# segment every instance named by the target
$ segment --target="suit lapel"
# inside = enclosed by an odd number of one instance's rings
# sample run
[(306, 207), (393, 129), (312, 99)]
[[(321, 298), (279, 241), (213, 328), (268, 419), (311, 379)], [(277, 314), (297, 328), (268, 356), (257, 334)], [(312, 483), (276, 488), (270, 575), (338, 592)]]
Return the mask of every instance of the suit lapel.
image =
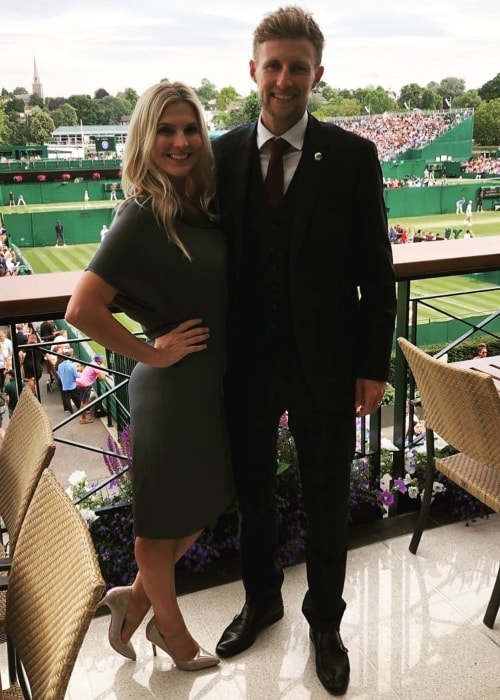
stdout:
[(291, 249), (292, 258), (298, 254), (304, 240), (308, 233), (312, 216), (321, 201), (323, 184), (329, 181), (332, 175), (332, 145), (326, 137), (320, 123), (310, 115), (305, 136), (301, 159), (296, 174), (299, 181), (295, 184), (299, 186), (300, 204), (296, 209), (292, 230)]

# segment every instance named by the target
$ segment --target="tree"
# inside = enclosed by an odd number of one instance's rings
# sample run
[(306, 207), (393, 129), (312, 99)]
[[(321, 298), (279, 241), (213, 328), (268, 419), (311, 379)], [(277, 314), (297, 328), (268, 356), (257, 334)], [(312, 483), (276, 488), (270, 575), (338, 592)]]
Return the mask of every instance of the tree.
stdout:
[(256, 91), (252, 90), (249, 96), (245, 99), (242, 110), (244, 117), (244, 123), (250, 123), (254, 121), (259, 117), (260, 111), (260, 102)]
[(11, 112), (10, 113), (6, 113), (4, 139), (5, 143), (11, 145), (24, 145), (27, 141), (27, 130), (24, 122), (22, 122), (18, 112)]
[(421, 109), (426, 110), (441, 110), (443, 105), (443, 100), (440, 94), (435, 90), (428, 87), (423, 90), (422, 94), (421, 103)]
[(363, 112), (369, 111), (370, 114), (381, 114), (387, 111), (394, 111), (398, 107), (397, 103), (383, 88), (379, 87), (375, 88), (370, 86), (366, 88), (356, 90), (353, 95), (363, 107)]
[(99, 88), (99, 89), (95, 91), (94, 98), (97, 100), (99, 100), (109, 96), (109, 93), (103, 88)]
[(456, 97), (464, 93), (465, 89), (465, 80), (454, 77), (449, 77), (441, 80), (436, 91), (440, 94), (448, 107), (449, 107), (448, 101), (451, 102), (455, 96)]
[(364, 111), (362, 106), (358, 100), (352, 97), (342, 97), (339, 95), (322, 106), (318, 111), (314, 113), (314, 116), (320, 119), (335, 117), (354, 116), (358, 116)]
[(96, 124), (120, 124), (123, 116), (128, 108), (128, 103), (122, 99), (110, 96), (106, 96), (94, 102), (94, 106), (96, 110), (97, 118)]
[(67, 101), (76, 109), (79, 121), (81, 120), (83, 124), (88, 125), (99, 124), (98, 117), (99, 119), (98, 102), (93, 100), (87, 95), (71, 95)]
[(138, 93), (132, 88), (127, 88), (122, 92), (117, 93), (117, 97), (121, 99), (128, 104), (128, 110), (125, 114), (131, 114), (139, 98)]
[(500, 98), (486, 102), (482, 102), (475, 112), (474, 123), (474, 138), (477, 144), (487, 146), (496, 146), (500, 145)]
[(56, 109), (50, 113), (53, 120), (56, 128), (60, 126), (74, 126), (78, 124), (78, 116), (76, 110), (73, 106), (66, 102)]
[(55, 125), (53, 120), (48, 112), (44, 110), (38, 110), (32, 114), (29, 124), (29, 137), (30, 141), (40, 145), (50, 141), (52, 137), (52, 134), (55, 129)]
[(56, 97), (54, 98), (47, 98), (46, 101), (46, 105), (50, 111), (52, 111), (59, 108), (62, 104), (67, 103), (67, 98), (61, 97)]
[(5, 103), (4, 108), (7, 113), (15, 112), (19, 114), (24, 112), (25, 104), (23, 100), (14, 98)]
[(16, 87), (13, 91), (12, 95), (20, 95), (29, 94), (28, 90), (22, 87)]
[(44, 99), (38, 95), (36, 94), (31, 94), (29, 100), (29, 105), (32, 106), (36, 106), (40, 107), (40, 108), (44, 106)]
[(329, 85), (324, 85), (324, 86), (321, 91), (321, 93), (323, 97), (327, 102), (334, 98), (336, 96), (338, 91), (333, 88)]
[(465, 91), (463, 94), (456, 97), (452, 100), (452, 106), (454, 109), (469, 108), (477, 109), (477, 108), (481, 103), (481, 98), (479, 95), (478, 90), (474, 90)]
[(195, 91), (199, 98), (205, 109), (209, 109), (211, 101), (216, 99), (217, 94), (217, 90), (215, 85), (208, 80), (207, 78), (203, 78), (201, 86), (199, 88), (195, 88)]
[(230, 103), (234, 102), (237, 98), (238, 94), (235, 88), (231, 86), (229, 86), (221, 89), (216, 98), (216, 106), (218, 110), (223, 111), (227, 110)]
[(243, 109), (237, 108), (230, 112), (227, 116), (227, 120), (223, 118), (227, 115), (222, 114), (220, 116), (220, 120), (225, 128), (230, 129), (240, 126), (247, 123)]
[(500, 98), (500, 72), (494, 78), (484, 84), (478, 91), (479, 95), (482, 100), (489, 101)]
[(0, 107), (0, 144), (8, 143), (5, 138), (6, 130), (6, 125), (7, 117), (4, 110)]
[(398, 100), (399, 107), (402, 109), (422, 108), (422, 102), (423, 88), (419, 85), (415, 83), (411, 83), (407, 85), (405, 85), (401, 88)]

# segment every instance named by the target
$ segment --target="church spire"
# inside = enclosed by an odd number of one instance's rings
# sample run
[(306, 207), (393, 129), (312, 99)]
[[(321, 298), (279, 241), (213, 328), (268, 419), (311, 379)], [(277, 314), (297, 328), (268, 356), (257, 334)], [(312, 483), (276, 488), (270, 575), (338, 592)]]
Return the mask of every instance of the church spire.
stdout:
[(43, 99), (43, 89), (38, 72), (36, 60), (34, 56), (34, 71), (33, 76), (32, 93), (37, 95)]

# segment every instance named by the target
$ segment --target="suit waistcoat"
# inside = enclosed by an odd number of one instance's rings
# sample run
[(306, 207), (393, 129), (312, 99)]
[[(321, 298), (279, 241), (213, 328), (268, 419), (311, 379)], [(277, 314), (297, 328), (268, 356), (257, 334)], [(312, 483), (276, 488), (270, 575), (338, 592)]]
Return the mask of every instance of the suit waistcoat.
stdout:
[(241, 273), (241, 300), (242, 328), (247, 328), (252, 337), (245, 339), (255, 348), (262, 346), (267, 352), (285, 353), (289, 358), (296, 355), (289, 287), (290, 240), (296, 207), (294, 192), (299, 185), (300, 175), (299, 166), (278, 209), (273, 209), (267, 198), (264, 187), (258, 153), (251, 167), (245, 213), (245, 226), (243, 238), (243, 249)]

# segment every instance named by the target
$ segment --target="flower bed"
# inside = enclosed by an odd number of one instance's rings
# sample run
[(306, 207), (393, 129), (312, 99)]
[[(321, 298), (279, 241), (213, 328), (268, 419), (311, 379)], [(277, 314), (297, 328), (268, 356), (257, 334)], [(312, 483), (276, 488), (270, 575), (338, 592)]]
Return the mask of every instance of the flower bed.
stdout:
[[(131, 584), (137, 571), (134, 555), (134, 542), (131, 481), (128, 472), (121, 473), (131, 457), (131, 435), (128, 427), (120, 434), (118, 444), (109, 436), (106, 447), (108, 452), (115, 452), (123, 458), (105, 455), (105, 461), (111, 476), (115, 476), (104, 493), (98, 492), (89, 497), (84, 497), (90, 488), (84, 471), (71, 474), (68, 493), (78, 505), (89, 526), (103, 575), (108, 587)], [(408, 450), (405, 459), (405, 477), (397, 477), (392, 475), (392, 452), (383, 449), (381, 476), (374, 487), (371, 483), (371, 466), (368, 456), (354, 460), (351, 469), (349, 520), (352, 525), (388, 516), (396, 498), (406, 500), (407, 509), (417, 510), (422, 496), (425, 476), (425, 453), (418, 450)], [(282, 565), (286, 566), (301, 562), (304, 556), (306, 519), (303, 504), (296, 450), (284, 415), (279, 429), (278, 450), (277, 508), (279, 532), (279, 557)], [(213, 530), (205, 531), (177, 565), (178, 574), (205, 574), (225, 563), (237, 562), (239, 553), (237, 512), (234, 507), (222, 515)], [(433, 492), (450, 511), (454, 519), (467, 520), (485, 516), (492, 511), (441, 475), (434, 481)], [(451, 448), (445, 447), (440, 453), (450, 453)], [(358, 449), (360, 446), (360, 432), (358, 424)]]

